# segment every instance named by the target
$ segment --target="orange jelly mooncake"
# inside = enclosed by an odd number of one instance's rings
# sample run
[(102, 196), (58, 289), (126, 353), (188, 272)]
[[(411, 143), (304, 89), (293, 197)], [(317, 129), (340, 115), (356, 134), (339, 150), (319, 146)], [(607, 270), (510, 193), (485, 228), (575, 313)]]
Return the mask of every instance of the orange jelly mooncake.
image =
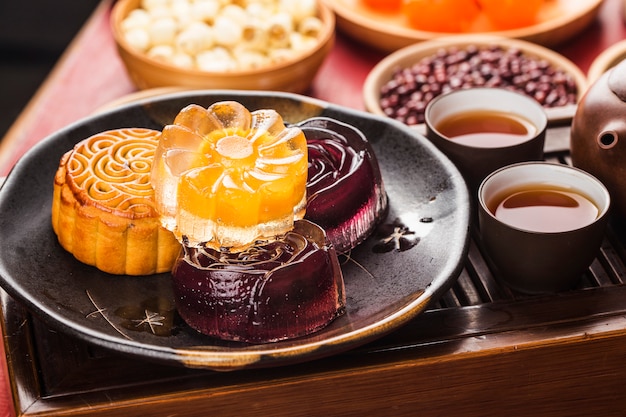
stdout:
[(207, 109), (193, 103), (181, 110), (172, 124), (165, 127), (156, 154), (151, 180), (155, 190), (155, 200), (164, 226), (173, 232), (181, 242), (188, 246), (207, 245), (217, 249), (228, 248), (233, 251), (243, 250), (257, 240), (271, 238), (293, 229), (293, 221), (303, 218), (306, 204), (306, 186), (308, 165), (306, 138), (300, 129), (286, 129), (280, 114), (273, 110), (264, 109), (251, 112), (237, 101), (216, 102)]
[(63, 155), (55, 176), (52, 209), (52, 225), (61, 246), (80, 261), (110, 274), (145, 275), (170, 271), (180, 250), (180, 244), (171, 232), (162, 227), (155, 207), (154, 194), (150, 181), (152, 163), (161, 132), (143, 128), (128, 128), (107, 131), (92, 136), (78, 143), (74, 148)]

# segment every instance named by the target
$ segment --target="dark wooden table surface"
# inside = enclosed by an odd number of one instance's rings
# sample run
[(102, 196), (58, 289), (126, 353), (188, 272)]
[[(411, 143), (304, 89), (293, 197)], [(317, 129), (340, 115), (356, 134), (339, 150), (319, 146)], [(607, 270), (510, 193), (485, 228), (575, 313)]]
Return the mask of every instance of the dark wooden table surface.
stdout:
[[(0, 416), (123, 416), (330, 415), (514, 416), (519, 415), (626, 416), (626, 301), (626, 233), (619, 224), (611, 226), (601, 252), (576, 290), (553, 295), (528, 297), (512, 293), (495, 281), (482, 255), (480, 243), (473, 240), (465, 268), (456, 285), (436, 304), (408, 325), (367, 346), (326, 359), (273, 369), (224, 373), (174, 368), (119, 355), (93, 347), (47, 328), (17, 302), (1, 292), (5, 358), (0, 367)], [(0, 144), (0, 177), (8, 174), (15, 161), (37, 142), (57, 130), (135, 92), (115, 50), (109, 27), (110, 0), (103, 1), (35, 96)], [(339, 33), (335, 47), (307, 94), (338, 104), (363, 110), (361, 87), (366, 76), (382, 55)], [(581, 33), (555, 49), (587, 71), (600, 52), (626, 37), (622, 0), (605, 0), (595, 21)], [(553, 160), (568, 164), (567, 152), (548, 155)]]

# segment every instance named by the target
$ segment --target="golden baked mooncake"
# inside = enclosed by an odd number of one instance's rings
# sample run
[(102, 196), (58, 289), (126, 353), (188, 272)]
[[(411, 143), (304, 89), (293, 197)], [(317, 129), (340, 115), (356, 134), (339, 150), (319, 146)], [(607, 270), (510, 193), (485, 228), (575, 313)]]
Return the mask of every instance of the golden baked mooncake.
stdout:
[(106, 131), (84, 139), (62, 157), (55, 176), (52, 209), (52, 225), (60, 244), (80, 261), (112, 274), (145, 275), (170, 271), (180, 250), (180, 244), (171, 232), (162, 227), (154, 204), (154, 192), (150, 183), (150, 174), (155, 151), (161, 132), (143, 128), (130, 128)]

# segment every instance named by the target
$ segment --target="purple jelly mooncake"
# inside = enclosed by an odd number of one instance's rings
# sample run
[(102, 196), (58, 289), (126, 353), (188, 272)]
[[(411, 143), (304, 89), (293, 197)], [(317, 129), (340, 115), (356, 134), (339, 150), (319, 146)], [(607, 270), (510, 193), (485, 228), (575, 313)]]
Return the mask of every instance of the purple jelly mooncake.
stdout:
[(184, 247), (184, 256), (174, 267), (174, 291), (177, 301), (178, 312), (188, 325), (202, 333), (222, 339), (255, 343), (273, 342), (306, 335), (319, 330), (344, 312), (345, 306), (344, 286), (341, 271), (335, 251), (327, 243), (324, 231), (318, 226), (306, 220), (295, 221), (294, 229), (278, 239), (258, 243), (241, 252), (221, 252), (212, 248)]
[(352, 126), (330, 118), (317, 117), (308, 119), (298, 124), (306, 136), (308, 152), (307, 204), (305, 218), (322, 227), (338, 253), (348, 252), (367, 238), (387, 213), (387, 198), (377, 160), (370, 144), (362, 132)]

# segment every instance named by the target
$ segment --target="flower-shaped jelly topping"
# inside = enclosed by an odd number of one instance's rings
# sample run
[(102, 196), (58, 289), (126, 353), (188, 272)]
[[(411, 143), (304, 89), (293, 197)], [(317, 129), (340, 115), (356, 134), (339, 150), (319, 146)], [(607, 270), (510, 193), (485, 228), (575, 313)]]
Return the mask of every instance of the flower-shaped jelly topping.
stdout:
[(228, 248), (234, 251), (241, 250), (260, 239), (270, 239), (292, 229), (294, 220), (303, 218), (306, 204), (306, 186), (308, 165), (306, 138), (298, 127), (285, 127), (282, 117), (274, 110), (265, 109), (251, 112), (239, 103), (231, 101), (217, 102), (207, 108), (192, 104), (181, 110), (172, 124), (164, 128), (156, 151), (151, 180), (155, 193), (156, 204), (164, 226), (173, 232), (182, 243), (189, 246), (205, 245), (215, 248)]

